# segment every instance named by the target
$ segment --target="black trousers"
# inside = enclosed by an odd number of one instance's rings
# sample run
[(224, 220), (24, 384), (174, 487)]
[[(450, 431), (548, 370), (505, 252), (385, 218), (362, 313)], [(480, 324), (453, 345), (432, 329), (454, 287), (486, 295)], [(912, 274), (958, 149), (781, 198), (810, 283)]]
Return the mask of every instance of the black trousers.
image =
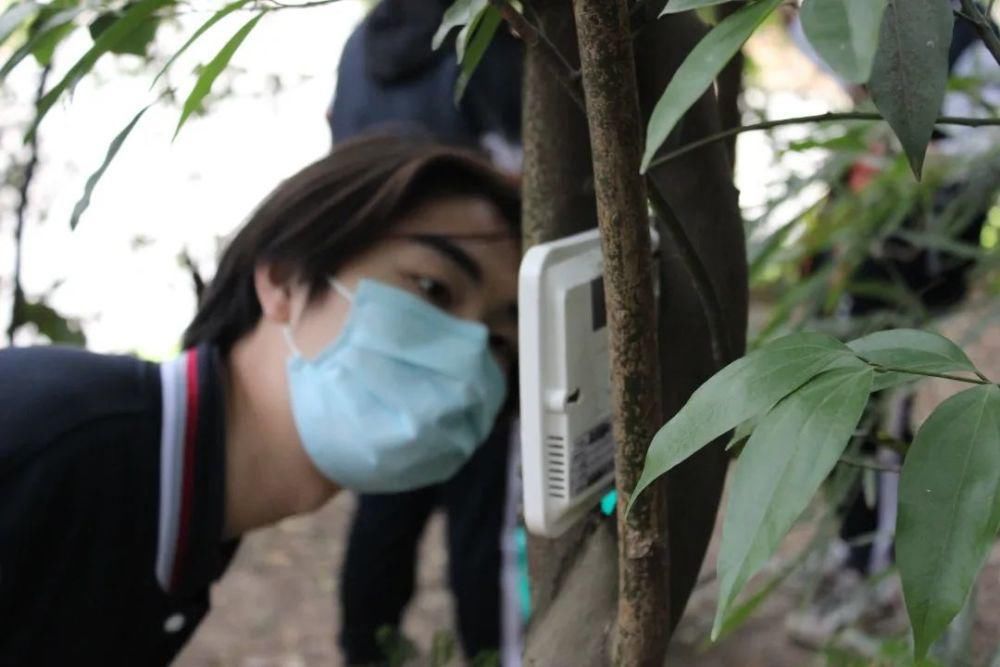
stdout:
[(431, 512), (441, 506), (447, 515), (449, 583), (455, 600), (458, 639), (467, 657), (473, 658), (485, 651), (498, 651), (501, 637), (501, 535), (506, 501), (510, 422), (505, 419), (458, 473), (446, 483), (398, 494), (361, 495), (351, 529), (346, 559), (341, 575), (340, 598), (343, 622), (339, 643), (349, 665), (383, 664), (385, 657), (376, 636), (382, 628), (398, 629), (404, 609), (414, 593), (417, 545)]

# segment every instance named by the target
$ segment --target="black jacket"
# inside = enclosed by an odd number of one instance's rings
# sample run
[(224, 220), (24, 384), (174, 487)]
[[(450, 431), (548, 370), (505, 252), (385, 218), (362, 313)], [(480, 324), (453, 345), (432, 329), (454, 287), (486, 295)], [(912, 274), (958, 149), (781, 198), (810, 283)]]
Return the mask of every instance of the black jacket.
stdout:
[(427, 134), (442, 142), (478, 148), (484, 135), (494, 133), (513, 143), (520, 144), (522, 45), (501, 25), (473, 76), (459, 105), (453, 104), (453, 93), (459, 74), (452, 38), (436, 51), (432, 49), (432, 40), (450, 0), (383, 0), (364, 20), (348, 39), (341, 56), (335, 93), (328, 115), (334, 142), (339, 142), (369, 130), (379, 129)]
[(169, 664), (209, 610), (208, 586), (225, 570), (236, 544), (222, 545), (225, 476), (222, 386), (216, 352), (202, 347), (162, 366), (126, 357), (105, 356), (64, 348), (0, 349), (0, 666), (11, 667), (86, 665), (142, 667)]

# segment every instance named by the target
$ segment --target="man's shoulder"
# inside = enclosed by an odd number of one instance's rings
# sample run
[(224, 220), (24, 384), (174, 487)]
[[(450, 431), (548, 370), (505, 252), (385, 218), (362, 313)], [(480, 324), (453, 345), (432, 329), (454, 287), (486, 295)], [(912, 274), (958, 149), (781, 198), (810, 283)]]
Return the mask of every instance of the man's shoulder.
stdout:
[(11, 348), (0, 350), (0, 432), (5, 436), (0, 441), (0, 463), (26, 448), (42, 446), (96, 420), (140, 414), (159, 404), (158, 372), (155, 365), (127, 356), (104, 355), (66, 347), (41, 347)]

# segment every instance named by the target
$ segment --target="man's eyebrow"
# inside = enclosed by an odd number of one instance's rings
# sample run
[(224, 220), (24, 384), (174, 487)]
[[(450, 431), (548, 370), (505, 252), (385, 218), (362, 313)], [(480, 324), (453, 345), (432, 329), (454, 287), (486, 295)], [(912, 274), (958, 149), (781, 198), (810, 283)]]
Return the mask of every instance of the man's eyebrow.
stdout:
[(427, 234), (405, 235), (407, 239), (420, 243), (435, 250), (453, 262), (475, 282), (480, 285), (483, 281), (482, 267), (473, 259), (471, 255), (447, 236)]

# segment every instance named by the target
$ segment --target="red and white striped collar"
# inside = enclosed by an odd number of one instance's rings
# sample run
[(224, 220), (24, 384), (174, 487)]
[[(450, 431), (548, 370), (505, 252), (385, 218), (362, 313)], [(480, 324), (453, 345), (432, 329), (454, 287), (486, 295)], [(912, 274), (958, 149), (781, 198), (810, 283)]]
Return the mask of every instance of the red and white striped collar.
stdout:
[(225, 492), (224, 415), (221, 376), (217, 354), (211, 347), (203, 346), (185, 351), (182, 355), (160, 366), (162, 411), (161, 416), (159, 510), (158, 538), (155, 571), (160, 587), (167, 593), (195, 593), (205, 588), (221, 574), (228, 560), (222, 549), (222, 537)]

